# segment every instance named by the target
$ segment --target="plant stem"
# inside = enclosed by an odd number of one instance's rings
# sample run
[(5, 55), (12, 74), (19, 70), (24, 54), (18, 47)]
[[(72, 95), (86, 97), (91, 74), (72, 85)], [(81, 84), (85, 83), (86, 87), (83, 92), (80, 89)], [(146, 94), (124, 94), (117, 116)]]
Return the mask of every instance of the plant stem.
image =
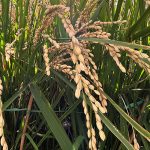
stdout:
[(28, 106), (27, 111), (25, 119), (25, 123), (22, 134), (20, 145), (20, 150), (23, 150), (24, 143), (25, 141), (25, 135), (27, 130), (27, 126), (29, 121), (29, 117), (32, 105), (33, 101), (33, 98), (31, 94), (28, 104)]

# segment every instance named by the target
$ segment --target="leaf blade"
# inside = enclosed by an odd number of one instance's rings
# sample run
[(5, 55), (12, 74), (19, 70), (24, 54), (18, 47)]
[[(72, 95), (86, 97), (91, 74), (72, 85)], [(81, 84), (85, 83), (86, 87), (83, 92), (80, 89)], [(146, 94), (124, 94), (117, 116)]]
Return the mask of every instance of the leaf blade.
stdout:
[(41, 111), (44, 117), (47, 122), (49, 127), (54, 135), (59, 144), (62, 149), (63, 150), (68, 150), (72, 149), (72, 144), (67, 135), (58, 118), (52, 108), (48, 102), (48, 101), (37, 85), (34, 83), (35, 84), (31, 84), (30, 87), (31, 92), (34, 98), (36, 103)]

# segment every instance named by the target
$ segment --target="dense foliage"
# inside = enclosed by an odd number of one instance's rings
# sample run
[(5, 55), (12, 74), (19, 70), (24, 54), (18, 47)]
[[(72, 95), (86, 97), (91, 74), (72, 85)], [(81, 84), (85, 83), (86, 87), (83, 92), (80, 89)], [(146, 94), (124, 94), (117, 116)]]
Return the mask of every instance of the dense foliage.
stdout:
[(76, 149), (98, 149), (102, 150), (107, 149), (117, 150), (132, 149), (137, 149), (149, 150), (150, 144), (150, 111), (150, 76), (150, 41), (149, 37), (150, 33), (150, 8), (148, 0), (92, 0), (40, 0), (0, 0), (0, 7), (0, 98), (2, 102), (0, 104), (0, 126), (1, 146), (5, 149), (15, 149), (13, 150), (34, 149), (54, 150), (61, 149), (65, 150)]

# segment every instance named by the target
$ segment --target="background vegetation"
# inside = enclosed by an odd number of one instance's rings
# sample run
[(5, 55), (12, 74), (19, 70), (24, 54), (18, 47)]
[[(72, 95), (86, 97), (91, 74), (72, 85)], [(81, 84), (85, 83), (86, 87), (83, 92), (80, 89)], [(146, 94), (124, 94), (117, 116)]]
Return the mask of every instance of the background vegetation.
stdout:
[[(35, 31), (42, 23), (45, 8), (40, 5), (38, 0), (1, 0), (0, 7), (0, 65), (0, 75), (2, 79), (4, 88), (2, 97), (5, 122), (5, 136), (10, 149), (16, 150), (20, 148), (20, 142), (24, 127), (26, 126), (25, 121), (27, 117), (29, 107), (32, 102), (32, 107), (27, 125), (27, 131), (25, 137), (24, 149), (56, 150), (59, 149), (87, 149), (88, 140), (86, 134), (85, 117), (81, 105), (82, 100), (76, 100), (74, 96), (74, 83), (68, 80), (64, 74), (53, 71), (50, 77), (46, 76), (42, 53), (43, 40), (34, 46), (33, 42)], [(105, 116), (100, 113), (104, 126), (104, 130), (106, 134), (106, 140), (102, 143), (97, 134), (97, 140), (99, 149), (113, 150), (132, 149), (133, 140), (135, 136), (142, 150), (149, 150), (150, 145), (148, 141), (150, 138), (150, 109), (150, 79), (148, 74), (124, 54), (121, 56), (121, 61), (129, 73), (122, 73), (108, 53), (100, 44), (91, 44), (91, 48), (94, 55), (94, 60), (98, 67), (98, 74), (103, 86), (104, 91), (108, 96), (109, 103), (107, 108), (108, 112)], [(119, 45), (128, 44), (131, 48), (133, 45), (135, 49), (141, 51), (150, 55), (150, 48), (139, 45), (149, 45), (150, 41), (149, 37), (150, 33), (150, 7), (146, 4), (144, 0), (99, 0), (98, 5), (91, 16), (91, 20), (109, 21), (126, 20), (127, 23), (120, 25), (109, 25), (104, 28), (111, 34), (111, 39), (118, 41), (129, 42), (127, 43), (118, 42)], [(88, 0), (66, 0), (62, 1), (56, 0), (50, 0), (51, 4), (67, 3), (65, 4), (70, 7), (70, 18), (73, 24), (84, 8)], [(67, 39), (68, 37), (60, 19), (56, 17), (51, 27), (47, 28), (47, 33), (55, 37), (58, 41)], [(5, 47), (6, 43), (11, 43), (16, 39), (14, 46), (15, 50), (15, 54), (8, 63), (6, 62), (5, 53)], [(21, 33), (19, 37), (16, 34), (19, 28)], [(129, 43), (135, 43), (140, 44), (137, 46)], [(42, 3), (48, 2), (43, 0)], [(93, 119), (93, 124), (95, 123)]]

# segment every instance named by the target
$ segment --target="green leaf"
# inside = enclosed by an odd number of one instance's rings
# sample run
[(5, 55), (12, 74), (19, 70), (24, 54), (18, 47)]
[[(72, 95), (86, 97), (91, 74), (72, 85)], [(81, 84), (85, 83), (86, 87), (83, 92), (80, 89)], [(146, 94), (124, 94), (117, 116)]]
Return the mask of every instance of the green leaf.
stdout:
[(117, 7), (114, 18), (112, 19), (115, 21), (117, 21), (119, 17), (122, 6), (123, 2), (123, 0), (119, 0), (117, 6)]
[(137, 44), (134, 44), (126, 42), (119, 41), (107, 39), (92, 38), (79, 38), (79, 40), (82, 40), (94, 42), (98, 42), (104, 44), (112, 44), (116, 45), (121, 46), (129, 47), (133, 49), (139, 49), (150, 50), (150, 46), (141, 45)]
[[(128, 130), (128, 124), (126, 120), (120, 115), (120, 130), (121, 132), (127, 140), (129, 140), (129, 136), (128, 138), (129, 135)], [(119, 105), (122, 107), (124, 107), (124, 104), (121, 96), (120, 95), (119, 101)], [(119, 148), (122, 150), (126, 150), (126, 149), (123, 145), (122, 143)], [(126, 107), (127, 107), (127, 106), (126, 105)]]
[(34, 150), (38, 150), (38, 148), (36, 144), (32, 138), (27, 132), (26, 135), (26, 136), (34, 148)]
[(150, 146), (148, 141), (146, 140), (141, 136), (140, 137), (143, 143), (145, 150), (149, 150), (149, 146)]
[(100, 111), (99, 114), (103, 122), (112, 133), (122, 142), (122, 145), (123, 143), (125, 147), (129, 150), (134, 150), (133, 146), (128, 142), (130, 141), (127, 141), (127, 140), (115, 126), (110, 122), (108, 118), (106, 118)]
[(16, 150), (18, 145), (21, 143), (19, 143), (22, 135), (21, 131), (18, 135), (17, 133), (17, 136), (15, 142), (14, 150)]
[[(59, 118), (61, 122), (63, 120), (72, 113), (81, 102), (81, 100), (77, 100), (79, 101), (76, 101), (69, 107), (67, 111), (65, 111), (65, 113)], [(49, 135), (51, 132), (51, 130), (48, 130), (42, 139), (39, 141), (38, 146), (40, 146)]]
[(134, 33), (135, 33), (138, 28), (142, 26), (141, 25), (143, 22), (144, 21), (150, 16), (150, 7), (148, 7), (146, 11), (144, 13), (138, 20), (138, 22), (137, 20), (133, 26), (129, 28), (128, 35), (129, 36)]
[(27, 133), (26, 132), (26, 136), (34, 148), (34, 150), (38, 150), (38, 147), (37, 146), (30, 135)]
[(78, 150), (80, 146), (84, 139), (84, 137), (82, 136), (78, 136), (76, 139), (76, 140), (73, 145), (73, 150)]
[(64, 95), (65, 91), (65, 89), (62, 89), (59, 93), (59, 94), (52, 105), (53, 108), (55, 108), (60, 101), (61, 97)]
[(46, 98), (39, 88), (35, 83), (34, 83), (30, 85), (30, 89), (35, 101), (43, 115), (48, 124), (48, 125), (55, 137), (59, 144), (62, 149), (63, 150), (71, 150), (72, 148), (72, 144), (68, 137), (57, 116), (53, 110), (51, 106)]
[(50, 3), (53, 5), (59, 4), (60, 2), (60, 0), (50, 0)]
[(136, 33), (132, 35), (132, 40), (138, 39), (138, 38), (142, 37), (146, 37), (150, 35), (150, 27), (146, 27)]
[(24, 90), (28, 87), (26, 86), (24, 87), (15, 93), (10, 99), (6, 100), (6, 101), (3, 105), (3, 111), (5, 111), (14, 101), (19, 95), (20, 97), (20, 94), (24, 91), (26, 91)]
[(123, 111), (123, 109), (119, 107), (120, 106), (116, 104), (115, 101), (114, 101), (105, 93), (104, 93), (107, 98), (109, 101), (116, 109), (124, 118), (125, 119), (130, 123), (133, 127), (134, 128), (144, 137), (147, 139), (150, 139), (150, 133), (141, 126), (135, 121), (127, 114)]
[[(150, 133), (147, 131), (135, 121), (123, 111), (123, 109), (118, 106), (106, 93), (104, 93), (107, 98), (110, 102), (116, 109), (124, 118), (125, 119), (138, 131), (141, 135), (147, 139), (150, 139)], [(61, 79), (67, 84), (74, 90), (75, 90), (75, 86), (70, 82), (69, 82), (67, 78), (63, 77), (60, 73), (56, 72), (55, 71), (55, 75), (56, 75)]]
[[(129, 148), (127, 149), (133, 150), (132, 146), (131, 145), (124, 137), (116, 128), (113, 124), (112, 126), (112, 124), (101, 112), (100, 115), (102, 118), (102, 120), (104, 123), (115, 136), (127, 147)], [(62, 75), (56, 72), (55, 71), (55, 75), (56, 75), (62, 79), (63, 79), (64, 82), (67, 83), (69, 82), (68, 86), (69, 84), (70, 86), (73, 90), (75, 90), (75, 86), (66, 79), (65, 77), (62, 77)]]
[[(114, 18), (113, 17), (113, 21), (117, 21), (119, 17), (119, 15), (121, 15), (120, 11), (121, 12), (122, 5), (124, 1), (123, 0), (119, 0), (117, 6)], [(112, 29), (112, 38), (113, 36), (116, 31), (118, 26), (117, 26), (113, 24), (111, 31)]]
[[(134, 150), (133, 146), (129, 143), (129, 142), (122, 134), (110, 121), (107, 117), (103, 116), (105, 115), (103, 114), (99, 111), (98, 113), (100, 116), (103, 122), (112, 133), (122, 142), (122, 145), (123, 143), (125, 147), (129, 150)], [(83, 93), (83, 97), (84, 99), (88, 104), (92, 109), (92, 107), (90, 101), (87, 101), (86, 97)]]

